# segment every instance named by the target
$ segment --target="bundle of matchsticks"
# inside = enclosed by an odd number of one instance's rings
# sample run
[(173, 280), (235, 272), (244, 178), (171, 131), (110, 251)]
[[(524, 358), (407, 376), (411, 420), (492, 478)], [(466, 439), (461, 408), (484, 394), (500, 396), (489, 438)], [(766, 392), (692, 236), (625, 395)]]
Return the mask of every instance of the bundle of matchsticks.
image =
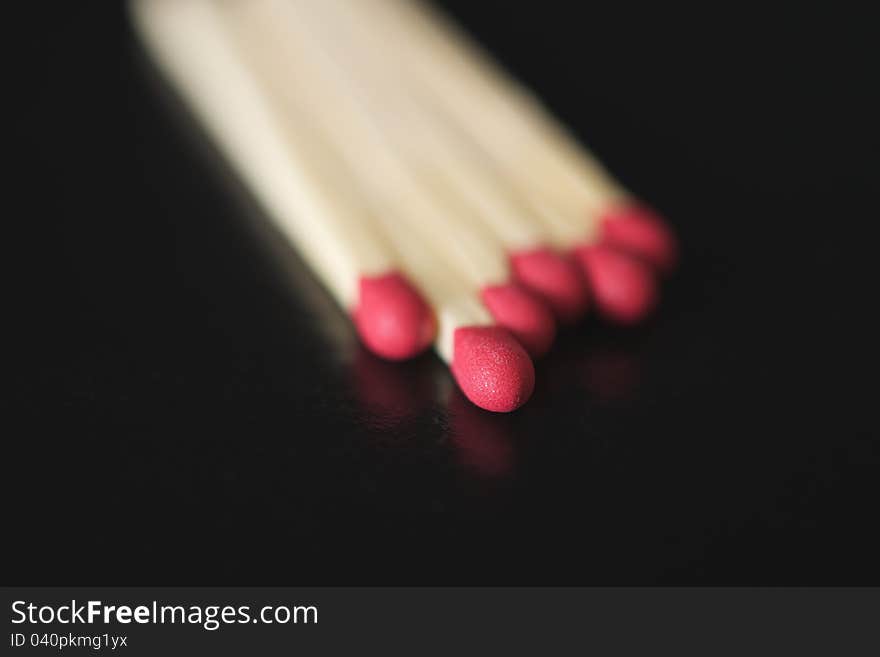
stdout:
[(500, 71), (483, 52), (440, 15), (413, 0), (132, 0), (133, 17), (149, 51), (281, 232), (288, 237), (336, 300), (349, 313), (365, 346), (392, 361), (411, 358), (433, 345), (468, 398), (482, 408), (499, 412), (515, 410), (529, 398), (534, 385), (533, 360), (549, 350), (559, 324), (573, 324), (591, 308), (610, 321), (628, 325), (640, 321), (656, 306), (658, 278), (675, 265), (676, 243), (662, 220), (627, 191), (545, 111), (535, 98)]

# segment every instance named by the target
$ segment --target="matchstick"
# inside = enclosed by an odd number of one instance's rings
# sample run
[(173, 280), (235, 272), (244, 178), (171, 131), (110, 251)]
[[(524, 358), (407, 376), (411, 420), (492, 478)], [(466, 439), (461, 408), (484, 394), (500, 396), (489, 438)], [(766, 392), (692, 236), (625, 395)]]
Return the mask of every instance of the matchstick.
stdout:
[(350, 312), (363, 342), (378, 355), (394, 360), (412, 357), (430, 345), (435, 335), (435, 322), (429, 306), (401, 272), (392, 248), (363, 218), (364, 208), (333, 186), (333, 176), (320, 166), (321, 153), (290, 142), (291, 136), (233, 50), (212, 3), (201, 0), (137, 0), (131, 4), (134, 21), (149, 51), (258, 199), (282, 233), (290, 239), (340, 305)]
[[(478, 223), (468, 221), (441, 186), (428, 184), (408, 168), (358, 92), (357, 86), (347, 79), (345, 71), (325, 50), (310, 28), (300, 24), (298, 14), (283, 0), (263, 0), (257, 2), (223, 5), (228, 27), (238, 35), (239, 42), (267, 87), (285, 103), (286, 110), (307, 116), (350, 169), (375, 206), (373, 214), (387, 224), (387, 232), (428, 246), (457, 271), (463, 285), (481, 298), (498, 324), (511, 331), (534, 357), (547, 351), (555, 335), (553, 315), (541, 301), (512, 281), (504, 249)], [(442, 267), (434, 275), (443, 275)]]
[(676, 257), (676, 244), (669, 230), (653, 212), (637, 202), (552, 118), (530, 94), (503, 75), (479, 50), (435, 15), (407, 0), (365, 0), (353, 3), (342, 0), (323, 0), (319, 6), (358, 27), (361, 53), (369, 48), (384, 55), (390, 74), (404, 80), (421, 94), (427, 108), (440, 107), (518, 188), (527, 194), (557, 245), (574, 253), (590, 280), (598, 305), (614, 318), (624, 322), (639, 320), (650, 308), (657, 294), (653, 278), (641, 264), (622, 254), (634, 254), (664, 271), (671, 269)]

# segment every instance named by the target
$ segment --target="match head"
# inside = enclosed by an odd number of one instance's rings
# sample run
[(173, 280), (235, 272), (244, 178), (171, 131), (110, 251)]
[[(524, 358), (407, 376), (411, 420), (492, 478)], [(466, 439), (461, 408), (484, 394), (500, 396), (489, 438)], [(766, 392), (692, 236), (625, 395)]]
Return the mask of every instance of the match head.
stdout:
[(548, 351), (556, 335), (556, 325), (553, 315), (541, 300), (516, 283), (509, 283), (501, 285), (487, 286), (480, 292), (483, 302), (499, 326), (508, 329), (527, 351), (532, 358), (537, 358)]
[(353, 313), (353, 318), (359, 334), (365, 345), (377, 355), (390, 360), (401, 360), (413, 357), (426, 349), (433, 341), (436, 331), (436, 322), (432, 311), (421, 295), (399, 272), (391, 272), (373, 277), (362, 276), (359, 280), (359, 299)]
[(589, 284), (598, 310), (606, 318), (619, 324), (628, 325), (636, 324), (648, 316), (657, 303), (659, 295), (656, 278), (648, 265), (632, 257), (609, 246), (589, 244), (577, 247), (574, 251), (574, 255), (581, 266)]
[(534, 387), (534, 368), (531, 360), (525, 350), (509, 331), (497, 326), (470, 326), (456, 329), (453, 339), (452, 373), (466, 397), (480, 408), (496, 412), (509, 412), (517, 409), (529, 399)]
[(562, 323), (571, 324), (584, 315), (588, 307), (589, 296), (587, 287), (583, 277), (576, 264), (566, 257), (547, 248), (538, 248), (512, 253), (511, 258), (512, 269), (518, 281), (548, 304), (556, 316)]
[(678, 247), (676, 238), (664, 220), (650, 208), (636, 203), (630, 203), (612, 208), (602, 216), (600, 242), (633, 254), (647, 261), (663, 273), (667, 273), (674, 269), (678, 259)]

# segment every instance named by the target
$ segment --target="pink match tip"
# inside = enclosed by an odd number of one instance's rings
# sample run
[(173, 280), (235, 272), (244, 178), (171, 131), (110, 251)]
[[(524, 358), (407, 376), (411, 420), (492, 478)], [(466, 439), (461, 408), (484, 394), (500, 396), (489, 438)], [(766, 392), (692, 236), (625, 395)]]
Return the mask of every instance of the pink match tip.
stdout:
[(496, 412), (509, 412), (518, 408), (528, 400), (534, 388), (534, 368), (531, 360), (522, 346), (506, 329), (496, 326), (472, 326), (457, 329), (454, 334), (454, 350), (452, 364), (452, 373), (466, 397), (479, 407)]
[(656, 280), (648, 265), (632, 257), (609, 246), (589, 244), (577, 247), (574, 253), (584, 272), (591, 289), (597, 308), (604, 317), (617, 323), (627, 325), (637, 323), (645, 318), (657, 304), (659, 294)]
[(435, 337), (436, 323), (432, 311), (420, 294), (400, 273), (392, 271), (378, 276), (362, 276), (359, 281), (359, 297), (357, 305), (353, 312), (353, 318), (361, 339), (370, 350), (379, 356), (391, 360), (401, 360), (413, 357), (427, 348)]
[(678, 245), (674, 235), (664, 220), (655, 212), (646, 206), (634, 203), (614, 207), (602, 216), (600, 242), (630, 253), (648, 262), (662, 272), (667, 273), (674, 269), (678, 259)]
[(533, 358), (539, 357), (548, 351), (556, 335), (556, 325), (552, 313), (538, 298), (516, 283), (483, 287), (481, 298), (498, 325), (509, 330)]
[(573, 323), (585, 314), (588, 307), (589, 295), (584, 279), (576, 264), (566, 257), (547, 248), (538, 248), (518, 252), (511, 254), (511, 264), (514, 273), (519, 282), (546, 302), (562, 323)]

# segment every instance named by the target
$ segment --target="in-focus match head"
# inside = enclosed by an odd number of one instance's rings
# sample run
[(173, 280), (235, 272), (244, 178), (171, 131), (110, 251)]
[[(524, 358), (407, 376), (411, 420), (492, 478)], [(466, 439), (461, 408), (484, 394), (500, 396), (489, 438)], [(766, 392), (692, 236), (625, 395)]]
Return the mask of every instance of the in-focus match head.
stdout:
[(477, 406), (495, 412), (509, 412), (515, 410), (525, 403), (531, 395), (534, 387), (534, 368), (531, 360), (525, 350), (509, 331), (498, 326), (469, 326), (456, 329), (453, 340), (452, 372), (463, 393)]
[(516, 283), (487, 286), (480, 292), (484, 304), (499, 326), (508, 329), (527, 351), (532, 358), (540, 357), (548, 351), (556, 335), (556, 325), (553, 315), (547, 306), (538, 298)]
[(600, 242), (630, 253), (648, 262), (664, 273), (669, 273), (676, 266), (678, 258), (678, 249), (677, 240), (665, 221), (655, 212), (646, 206), (636, 203), (630, 203), (613, 208), (602, 215)]
[(585, 314), (588, 308), (589, 296), (587, 287), (581, 272), (572, 260), (546, 247), (515, 252), (511, 256), (511, 267), (518, 281), (548, 304), (561, 323), (572, 324)]
[(359, 281), (359, 298), (353, 313), (353, 318), (359, 334), (366, 346), (377, 355), (390, 360), (402, 360), (416, 356), (427, 348), (433, 341), (436, 331), (436, 322), (433, 312), (419, 292), (398, 271), (376, 276), (362, 276)]
[(596, 307), (602, 316), (618, 324), (629, 325), (635, 324), (646, 318), (657, 304), (659, 296), (657, 281), (649, 265), (627, 254), (609, 246), (601, 244), (590, 244), (577, 247), (574, 251), (574, 255), (580, 264), (589, 284)]

